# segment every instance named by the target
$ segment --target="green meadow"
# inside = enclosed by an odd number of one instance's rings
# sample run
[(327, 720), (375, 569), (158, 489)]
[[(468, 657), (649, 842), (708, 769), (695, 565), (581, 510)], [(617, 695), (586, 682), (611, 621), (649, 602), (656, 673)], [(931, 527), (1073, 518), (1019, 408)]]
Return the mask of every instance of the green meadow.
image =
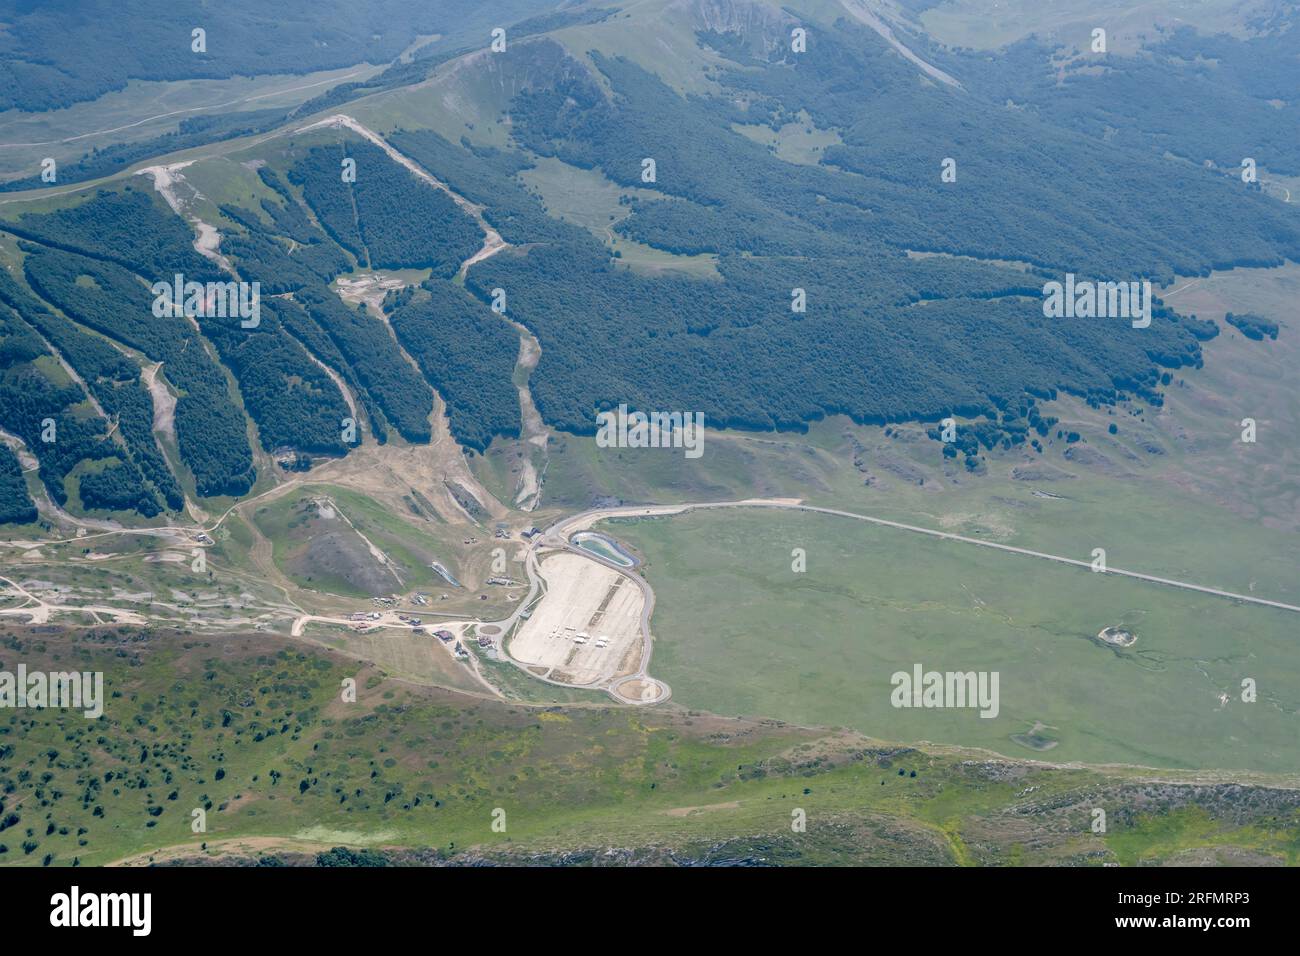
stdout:
[[(87, 865), (180, 854), (192, 857), (319, 852), (331, 846), (433, 849), (444, 860), (599, 860), (613, 847), (664, 864), (745, 859), (771, 863), (950, 864), (1155, 862), (1187, 860), (1295, 862), (1300, 826), (1294, 793), (1246, 776), (1231, 786), (1197, 785), (1194, 809), (1185, 807), (1193, 788), (1156, 774), (1019, 765), (883, 744), (858, 735), (667, 708), (521, 706), (413, 686), (382, 671), (267, 635), (206, 641), (167, 633), (90, 631), (73, 634), (0, 633), (0, 667), (104, 671), (104, 715), (96, 720), (54, 709), (0, 710), (0, 865)], [(1110, 831), (1103, 837), (1089, 831), (1090, 806), (1111, 807)], [(342, 681), (356, 680), (356, 702), (342, 700)], [(203, 810), (203, 831), (195, 831), (195, 810)]]
[[(1294, 733), (1300, 700), (1300, 660), (1296, 653), (1298, 614), (1219, 598), (829, 516), (749, 509), (607, 522), (599, 527), (637, 549), (655, 593), (653, 673), (671, 684), (676, 702), (725, 714), (764, 715), (805, 725), (846, 726), (875, 737), (985, 748), (1000, 754), (1052, 761), (1293, 772), (1300, 768)], [(982, 718), (975, 709), (894, 708), (890, 676), (920, 663), (928, 671), (998, 671), (1001, 709), (995, 718)], [(1122, 650), (1099, 642), (1098, 631), (1118, 624), (1138, 635), (1134, 646)], [(1242, 682), (1249, 677), (1257, 684), (1258, 701), (1242, 702)], [(806, 552), (806, 572), (792, 572), (792, 551)]]

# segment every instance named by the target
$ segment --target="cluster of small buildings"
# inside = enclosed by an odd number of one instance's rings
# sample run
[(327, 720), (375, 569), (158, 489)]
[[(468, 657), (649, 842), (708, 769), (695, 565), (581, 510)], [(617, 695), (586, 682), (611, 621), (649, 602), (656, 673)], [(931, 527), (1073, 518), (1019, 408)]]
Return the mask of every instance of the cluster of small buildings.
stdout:
[[(468, 659), (470, 655), (461, 642), (457, 641), (453, 632), (445, 629), (433, 629), (431, 626), (427, 631), (446, 645), (453, 645), (452, 649), (455, 658), (461, 660)], [(479, 638), (479, 645), (483, 647), (483, 638)]]
[[(530, 526), (521, 532), (521, 537), (526, 540), (530, 540), (534, 537), (541, 534), (541, 530), (534, 526)], [(499, 527), (494, 530), (494, 537), (498, 539), (510, 539), (512, 535), (510, 529), (503, 527)]]
[(368, 631), (382, 616), (379, 612), (374, 611), (370, 612), (355, 612), (349, 615), (349, 620), (354, 622), (354, 630), (360, 633)]

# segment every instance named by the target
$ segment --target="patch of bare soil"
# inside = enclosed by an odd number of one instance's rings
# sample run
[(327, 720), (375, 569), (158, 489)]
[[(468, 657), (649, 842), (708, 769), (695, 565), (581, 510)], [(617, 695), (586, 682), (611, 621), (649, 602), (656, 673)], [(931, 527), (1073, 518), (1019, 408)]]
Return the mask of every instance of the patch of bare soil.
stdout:
[(150, 393), (154, 408), (153, 430), (175, 440), (174, 422), (176, 399), (159, 375), (163, 363), (156, 363), (145, 367), (142, 371), (141, 379)]
[(520, 475), (516, 487), (515, 506), (525, 511), (533, 511), (540, 503), (542, 482), (545, 472), (550, 433), (534, 403), (529, 385), (529, 377), (540, 359), (541, 347), (536, 337), (523, 326), (512, 322), (520, 336), (520, 347), (516, 370), (516, 377), (521, 414), (522, 432), (520, 440), (523, 450)]

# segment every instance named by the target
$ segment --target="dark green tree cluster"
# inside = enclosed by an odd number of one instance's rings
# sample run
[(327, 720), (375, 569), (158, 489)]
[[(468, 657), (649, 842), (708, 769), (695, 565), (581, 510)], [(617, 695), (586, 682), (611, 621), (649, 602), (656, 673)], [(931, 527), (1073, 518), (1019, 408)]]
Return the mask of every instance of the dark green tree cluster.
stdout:
[(145, 192), (128, 182), (116, 191), (102, 189), (74, 204), (46, 213), (25, 213), (12, 223), (5, 223), (4, 229), (21, 237), (35, 240), (46, 246), (116, 263), (154, 281), (169, 280), (177, 272), (194, 281), (218, 280), (222, 277), (216, 267), (193, 248), (193, 236), (190, 225), (174, 214), (150, 192)]
[(281, 324), (314, 356), (326, 366), (338, 372), (351, 392), (361, 404), (370, 421), (372, 434), (380, 444), (387, 443), (387, 423), (375, 400), (360, 382), (350, 363), (345, 359), (332, 338), (300, 304), (290, 299), (277, 301), (276, 311)]
[(408, 441), (428, 441), (430, 437), (429, 418), (433, 408), (433, 395), (426, 383), (404, 357), (380, 316), (372, 315), (343, 303), (332, 291), (322, 286), (301, 289), (295, 297), (305, 308), (313, 320), (328, 334), (368, 393), (377, 401), (389, 422)]
[(290, 244), (256, 226), (252, 214), (244, 213), (242, 219), (240, 212), (229, 206), (222, 206), (223, 214), (245, 225), (245, 230), (232, 230), (223, 237), (222, 251), (235, 265), (241, 274), (258, 278), (264, 295), (277, 295), (298, 290), (309, 284), (329, 281), (335, 276), (350, 269), (351, 261), (334, 243)]
[(1276, 339), (1279, 333), (1279, 327), (1277, 323), (1262, 316), (1252, 313), (1236, 313), (1228, 312), (1225, 316), (1225, 321), (1243, 333), (1247, 338), (1257, 341), (1261, 341), (1265, 338)]
[[(290, 181), (302, 187), (305, 199), (335, 240), (373, 268), (431, 268), (436, 276), (452, 277), (462, 262), (480, 247), (484, 238), (476, 223), (443, 191), (422, 180), (387, 156), (383, 150), (365, 141), (347, 140), (342, 149), (314, 147), (289, 170)], [(341, 161), (346, 157), (356, 161), (356, 182), (343, 182)]]
[[(88, 333), (64, 317), (51, 311), (6, 271), (0, 269), (0, 300), (7, 304), (44, 337), (73, 368), (108, 415), (114, 419), (131, 460), (173, 511), (181, 510), (184, 504), (183, 495), (160, 450), (153, 434), (154, 407), (137, 365), (102, 339)], [(147, 507), (141, 513), (156, 513), (156, 508)]]
[[(702, 411), (715, 426), (793, 429), (826, 415), (844, 413), (860, 421), (934, 420), (947, 414), (987, 415), (1028, 392), (1045, 395), (1057, 389), (1112, 399), (1121, 387), (1150, 394), (1159, 382), (1156, 358), (1173, 367), (1200, 362), (1199, 343), (1176, 323), (1158, 317), (1144, 330), (1117, 319), (1063, 320), (1044, 318), (1041, 296), (921, 298), (909, 280), (908, 259), (852, 259), (816, 263), (724, 257), (719, 264), (723, 282), (677, 277), (644, 277), (615, 266), (594, 242), (533, 247), (526, 255), (492, 257), (470, 272), (469, 287), (486, 300), (495, 286), (508, 290), (510, 315), (530, 328), (542, 342), (542, 359), (530, 382), (542, 416), (565, 431), (592, 432), (595, 412), (625, 402), (643, 410)], [(793, 314), (790, 289), (804, 287), (808, 311)], [(984, 267), (983, 283), (1019, 283), (1012, 271), (998, 277)]]
[(560, 240), (569, 235), (574, 228), (549, 216), (537, 198), (526, 190), (515, 174), (532, 166), (531, 160), (520, 151), (478, 146), (464, 140), (457, 146), (431, 130), (396, 130), (387, 137), (394, 147), (417, 162), (460, 195), (485, 207), (484, 218), (510, 243), (519, 244)]
[(349, 407), (330, 375), (308, 355), (302, 345), (286, 331), (280, 317), (283, 306), (275, 299), (262, 300), (259, 326), (244, 330), (238, 323), (214, 319), (204, 322), (204, 330), (237, 380), (245, 408), (257, 425), (260, 444), (268, 451), (286, 448), (331, 455), (345, 455), (349, 447), (342, 440), (342, 421), (349, 416)]
[(279, 196), (279, 203), (263, 199), (259, 205), (270, 217), (276, 232), (301, 243), (316, 243), (322, 241), (321, 230), (313, 224), (289, 187), (275, 170), (264, 165), (258, 168), (258, 175), (262, 182)]
[(117, 457), (117, 448), (107, 434), (106, 422), (89, 403), (85, 392), (73, 381), (55, 381), (51, 367), (57, 367), (57, 362), (34, 331), (7, 306), (0, 306), (0, 426), (23, 441), (39, 462), (38, 474), (53, 500), (60, 505), (66, 505), (68, 497), (65, 480), (81, 461), (98, 461)]
[(287, 178), (302, 190), (304, 198), (322, 226), (334, 242), (349, 252), (361, 263), (369, 262), (360, 231), (352, 186), (341, 181), (342, 161), (350, 156), (350, 150), (341, 147), (316, 147), (289, 169)]
[(29, 494), (19, 461), (13, 452), (5, 444), (0, 444), (0, 524), (13, 523), (30, 523), (37, 519), (38, 513)]
[[(176, 436), (181, 454), (193, 474), (200, 495), (241, 494), (253, 485), (254, 473), (243, 416), (231, 398), (224, 371), (209, 355), (203, 339), (185, 316), (154, 316), (152, 291), (142, 278), (117, 264), (60, 251), (33, 251), (25, 260), (25, 272), (32, 289), (72, 319), (141, 352), (163, 366), (161, 372), (179, 393), (175, 413)], [(226, 322), (238, 330), (239, 318), (204, 320), (213, 329)]]
[(136, 511), (147, 517), (151, 517), (160, 511), (155, 495), (142, 483), (140, 474), (129, 463), (110, 463), (100, 470), (87, 472), (79, 477), (79, 490), (81, 502), (86, 509), (102, 509), (118, 511)]
[[(1144, 150), (1094, 140), (1036, 117), (916, 82), (911, 66), (881, 50), (883, 41), (869, 30), (849, 29), (819, 37), (818, 55), (759, 71), (731, 70), (718, 77), (752, 104), (744, 117), (738, 116), (730, 98), (682, 98), (653, 75), (622, 59), (594, 57), (615, 92), (607, 98), (592, 79), (572, 70), (550, 90), (528, 91), (515, 98), (514, 135), (538, 152), (601, 171), (620, 184), (653, 188), (687, 202), (644, 202), (620, 228), (629, 236), (672, 251), (836, 257), (851, 243), (863, 252), (885, 247), (1024, 261), (1049, 269), (1121, 279), (1142, 275), (1161, 280), (1233, 266), (1279, 265), (1287, 256), (1300, 256), (1300, 216), (1207, 170), (1170, 163)], [(841, 126), (843, 145), (829, 148), (820, 166), (788, 164), (730, 128), (730, 122), (787, 116), (805, 109), (820, 126)], [(944, 157), (957, 158), (958, 182), (941, 183), (940, 164)], [(641, 159), (656, 160), (657, 182), (641, 183)], [(926, 116), (926, 123), (899, 123), (897, 116)]]
[(227, 204), (221, 206), (222, 215), (239, 227), (227, 231), (223, 237), (222, 250), (237, 266), (241, 272), (259, 280), (266, 294), (274, 295), (297, 290), (307, 285), (329, 280), (352, 268), (352, 259), (309, 219), (303, 207), (284, 181), (269, 167), (261, 166), (257, 171), (264, 184), (278, 194), (278, 200), (260, 199), (260, 212)]
[(483, 302), (476, 301), (458, 286), (433, 277), (390, 319), (396, 335), (446, 402), (451, 431), (461, 445), (483, 452), (495, 434), (514, 438), (520, 431), (519, 395), (511, 382), (520, 341), (517, 333)]

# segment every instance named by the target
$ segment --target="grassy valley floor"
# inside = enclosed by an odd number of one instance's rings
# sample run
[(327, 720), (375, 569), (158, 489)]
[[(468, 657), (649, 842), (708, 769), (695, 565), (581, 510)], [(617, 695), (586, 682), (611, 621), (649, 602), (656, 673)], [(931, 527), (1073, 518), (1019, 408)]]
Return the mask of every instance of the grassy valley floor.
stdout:
[[(1297, 772), (1300, 760), (1293, 745), (1300, 679), (1295, 659), (1296, 613), (1224, 599), (824, 515), (750, 508), (661, 518), (609, 521), (602, 528), (634, 546), (646, 562), (645, 575), (656, 591), (654, 673), (672, 685), (676, 702), (728, 714), (762, 714), (804, 724), (842, 725), (883, 738), (981, 747), (1009, 755), (1060, 761)], [(916, 709), (891, 706), (891, 675), (920, 663), (925, 670), (1000, 672), (1000, 710), (994, 718), (981, 718), (975, 709)], [(1108, 647), (1096, 635), (1116, 624), (1138, 635), (1130, 648)], [(1258, 685), (1258, 701), (1243, 703), (1242, 682), (1251, 677)], [(806, 552), (806, 572), (792, 571), (795, 548)]]

